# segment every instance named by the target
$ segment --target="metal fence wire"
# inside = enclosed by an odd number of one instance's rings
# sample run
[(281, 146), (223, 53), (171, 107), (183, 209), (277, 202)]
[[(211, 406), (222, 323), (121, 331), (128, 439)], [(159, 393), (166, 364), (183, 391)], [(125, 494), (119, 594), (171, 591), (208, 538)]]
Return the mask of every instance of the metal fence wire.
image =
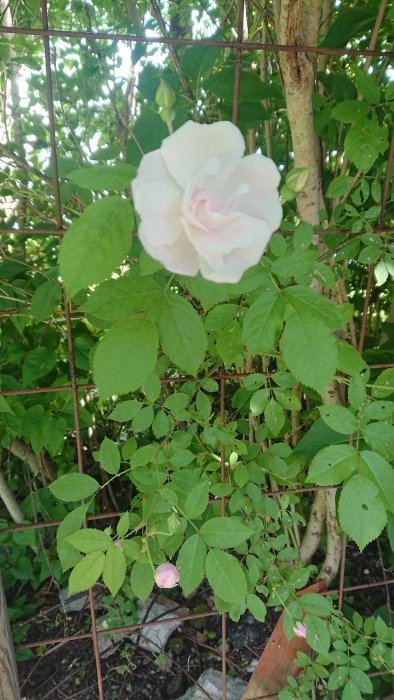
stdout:
[[(32, 28), (1, 26), (0, 33), (4, 35), (25, 35), (43, 42), (47, 99), (47, 113), (49, 125), (53, 194), (54, 192), (57, 226), (49, 229), (43, 221), (42, 227), (32, 229), (2, 228), (0, 234), (17, 234), (23, 236), (58, 236), (59, 242), (68, 228), (64, 225), (58, 166), (57, 139), (53, 92), (53, 61), (51, 55), (51, 40), (61, 38), (64, 42), (81, 39), (105, 39), (115, 42), (133, 42), (137, 44), (156, 44), (176, 50), (178, 46), (218, 47), (235, 53), (235, 73), (232, 118), (237, 123), (238, 112), (242, 55), (252, 51), (272, 53), (287, 52), (304, 52), (327, 55), (348, 56), (371, 56), (393, 58), (394, 52), (369, 49), (333, 48), (323, 47), (283, 45), (244, 41), (244, 0), (238, 0), (238, 18), (237, 39), (231, 42), (216, 40), (200, 40), (169, 36), (164, 26), (160, 27), (162, 37), (149, 37), (127, 33), (62, 30), (50, 26), (48, 19), (48, 0), (41, 0), (42, 28)], [(200, 613), (179, 615), (163, 620), (159, 619), (111, 629), (98, 629), (94, 595), (91, 588), (89, 592), (90, 631), (69, 635), (39, 639), (17, 645), (22, 649), (61, 645), (87, 639), (91, 640), (96, 670), (97, 698), (104, 700), (102, 665), (99, 650), (99, 636), (134, 631), (149, 627), (206, 618), (220, 615), (214, 610)], [(63, 305), (69, 355), (69, 369), (70, 383), (66, 385), (0, 391), (0, 396), (11, 396), (53, 392), (70, 392), (72, 396), (77, 457), (80, 474), (84, 472), (84, 460), (79, 409), (82, 391), (86, 394), (96, 387), (92, 384), (79, 383), (75, 362), (71, 310), (70, 303), (64, 293)], [(394, 578), (388, 578), (382, 565), (382, 577), (376, 581), (345, 586), (345, 568), (347, 549), (346, 535), (343, 535), (339, 582), (338, 589), (329, 589), (328, 594), (338, 594), (338, 608), (342, 609), (345, 594), (381, 587), (386, 590), (386, 599), (390, 603), (390, 588), (394, 583)], [(380, 226), (375, 229), (384, 233), (384, 219), (394, 156), (394, 130), (392, 132), (387, 171), (383, 187)], [(226, 674), (228, 667), (226, 639), (227, 635), (227, 617), (225, 613), (221, 617), (222, 641), (221, 645), (222, 697), (226, 700)], [(226, 384), (229, 380), (240, 379), (243, 375), (218, 371), (216, 378), (219, 383), (219, 396), (222, 425), (225, 421), (225, 400)], [(373, 277), (373, 265), (371, 265), (368, 280), (361, 325), (360, 351), (363, 349)], [(12, 533), (56, 527), (61, 521), (45, 521), (1, 529), (0, 534), (6, 532)], [(264, 495), (298, 494), (315, 491), (317, 487), (265, 491)], [(116, 512), (107, 512), (99, 515), (88, 515), (86, 525), (96, 520), (107, 520), (121, 514)], [(163, 377), (162, 382), (187, 382), (191, 377), (181, 377), (175, 380)], [(225, 481), (224, 458), (224, 445), (221, 444), (222, 481)], [(320, 230), (321, 234), (347, 233), (342, 228), (328, 231)], [(371, 368), (394, 368), (394, 364), (374, 364)], [(385, 671), (375, 671), (369, 676), (384, 675)], [(224, 502), (222, 498), (222, 514), (224, 514)], [(59, 689), (59, 697), (66, 697)], [(152, 2), (153, 13), (157, 3)]]

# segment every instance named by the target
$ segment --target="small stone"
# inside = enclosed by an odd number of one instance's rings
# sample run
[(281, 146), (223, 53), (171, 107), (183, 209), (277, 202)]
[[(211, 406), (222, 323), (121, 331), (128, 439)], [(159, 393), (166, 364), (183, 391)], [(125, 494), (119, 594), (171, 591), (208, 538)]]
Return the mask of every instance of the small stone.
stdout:
[[(201, 674), (195, 685), (188, 689), (184, 695), (178, 700), (207, 700), (207, 693), (212, 700), (222, 700), (223, 695), (222, 690), (222, 673), (214, 669), (208, 669)], [(247, 684), (240, 679), (226, 675), (226, 696), (227, 700), (239, 700)]]
[(69, 593), (68, 587), (61, 590), (59, 594), (60, 601), (64, 610), (67, 612), (78, 612), (82, 610), (89, 605), (89, 597), (87, 592), (76, 593), (71, 595)]
[(180, 672), (173, 676), (166, 684), (166, 695), (168, 699), (178, 698), (183, 691), (184, 687), (184, 682), (185, 678), (183, 673)]

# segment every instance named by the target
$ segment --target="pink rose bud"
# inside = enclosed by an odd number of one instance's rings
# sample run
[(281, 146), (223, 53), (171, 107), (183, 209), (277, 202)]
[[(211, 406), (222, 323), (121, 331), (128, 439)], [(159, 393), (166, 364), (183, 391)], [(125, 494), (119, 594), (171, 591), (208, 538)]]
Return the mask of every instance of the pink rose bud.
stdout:
[(293, 628), (295, 635), (302, 638), (306, 638), (307, 634), (307, 626), (302, 623), (298, 621), (297, 621), (295, 626)]
[(155, 572), (155, 576), (154, 576), (156, 584), (161, 588), (171, 588), (175, 586), (179, 581), (179, 572), (176, 566), (170, 563), (165, 563), (158, 566)]

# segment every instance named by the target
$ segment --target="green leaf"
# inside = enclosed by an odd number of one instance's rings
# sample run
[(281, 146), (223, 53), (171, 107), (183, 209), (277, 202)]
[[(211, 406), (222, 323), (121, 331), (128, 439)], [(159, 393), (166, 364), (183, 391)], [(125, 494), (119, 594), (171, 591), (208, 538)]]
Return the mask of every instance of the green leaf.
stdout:
[(354, 415), (347, 409), (338, 405), (326, 405), (319, 407), (320, 414), (324, 422), (333, 430), (346, 435), (354, 433), (357, 429), (357, 421)]
[(135, 176), (136, 171), (134, 167), (126, 163), (122, 163), (115, 165), (102, 165), (91, 167), (82, 168), (78, 170), (74, 170), (67, 174), (67, 178), (79, 187), (95, 191), (110, 190), (108, 191), (129, 189), (132, 180)]
[(153, 420), (152, 425), (152, 431), (156, 438), (161, 438), (168, 434), (171, 428), (170, 418), (164, 410), (157, 412)]
[(188, 517), (192, 519), (200, 517), (204, 512), (208, 504), (209, 492), (209, 480), (206, 479), (193, 488), (193, 489), (188, 495), (185, 502), (185, 511)]
[(47, 280), (35, 290), (31, 302), (31, 311), (37, 323), (41, 322), (48, 319), (54, 310), (60, 303), (62, 296), (61, 288), (58, 282), (54, 280)]
[(147, 430), (152, 424), (154, 417), (154, 411), (152, 406), (146, 406), (140, 410), (134, 418), (132, 424), (132, 428), (134, 433), (141, 433)]
[(377, 485), (380, 491), (380, 496), (385, 505), (387, 510), (394, 512), (394, 504), (393, 500), (394, 488), (394, 467), (377, 453), (369, 451), (363, 451), (360, 455), (360, 462), (359, 471), (366, 476)]
[(347, 444), (343, 445), (331, 445), (319, 451), (313, 459), (308, 472), (307, 482), (317, 484), (323, 486), (328, 486), (338, 484), (347, 479), (357, 469), (358, 463), (358, 456), (354, 447)]
[(268, 403), (264, 411), (265, 421), (267, 427), (273, 437), (277, 437), (280, 433), (283, 427), (285, 420), (285, 415), (284, 411), (282, 407), (278, 402), (273, 399), (271, 399)]
[(137, 598), (142, 601), (146, 600), (152, 591), (154, 583), (154, 577), (151, 565), (149, 563), (141, 562), (136, 562), (134, 565), (130, 575), (130, 584), (133, 591)]
[(250, 400), (250, 411), (254, 417), (260, 415), (264, 412), (267, 405), (269, 398), (269, 389), (260, 389), (254, 393)]
[(156, 362), (158, 339), (155, 324), (144, 316), (134, 316), (127, 319), (120, 321), (111, 327), (99, 343), (93, 359), (93, 374), (101, 396), (108, 396), (114, 394), (123, 394), (138, 389), (152, 371)]
[(301, 409), (301, 404), (300, 400), (297, 395), (290, 390), (291, 389), (274, 389), (274, 395), (276, 399), (281, 406), (286, 409), (292, 411), (296, 411)]
[(72, 502), (87, 498), (93, 495), (100, 487), (99, 483), (93, 478), (86, 474), (74, 473), (59, 476), (53, 483), (49, 485), (49, 489), (56, 499), (67, 502)]
[(110, 413), (109, 418), (115, 421), (120, 422), (127, 422), (132, 420), (135, 416), (142, 408), (142, 403), (135, 399), (132, 400), (124, 401), (117, 404), (112, 412)]
[(330, 645), (330, 637), (327, 622), (315, 616), (308, 614), (303, 621), (307, 628), (307, 636), (306, 638), (309, 645), (313, 650), (321, 654), (327, 655)]
[(57, 356), (56, 352), (45, 347), (37, 347), (30, 351), (27, 355), (22, 367), (22, 381), (25, 386), (29, 386), (34, 383), (37, 379), (47, 375), (57, 365)]
[(390, 368), (383, 371), (378, 377), (375, 382), (374, 386), (372, 390), (372, 396), (379, 399), (389, 397), (394, 391), (394, 368)]
[(359, 93), (363, 96), (365, 100), (371, 104), (378, 104), (380, 100), (380, 88), (377, 82), (375, 75), (367, 73), (367, 72), (359, 68), (356, 68), (356, 83)]
[(337, 354), (335, 340), (330, 331), (324, 323), (305, 311), (295, 309), (286, 322), (282, 340), (283, 358), (292, 374), (301, 382), (322, 394), (332, 378), (336, 368)]
[(352, 680), (357, 686), (361, 693), (371, 694), (374, 692), (373, 687), (372, 681), (364, 671), (358, 668), (350, 668), (350, 676)]
[(329, 198), (338, 198), (344, 195), (349, 191), (353, 181), (353, 178), (350, 176), (338, 176), (333, 179), (330, 183), (327, 189), (326, 196)]
[(391, 460), (394, 453), (394, 426), (387, 422), (383, 421), (369, 424), (362, 429), (362, 434), (365, 440), (371, 448), (379, 453), (386, 459)]
[(344, 326), (344, 319), (339, 308), (330, 302), (326, 297), (309, 287), (299, 285), (295, 285), (284, 290), (285, 297), (292, 307), (301, 313), (304, 312), (315, 317), (316, 319), (324, 322), (327, 326), (333, 330), (337, 330)]
[(155, 444), (151, 444), (143, 446), (135, 451), (131, 458), (131, 464), (133, 468), (137, 468), (145, 465), (155, 460), (159, 449), (159, 445)]
[(85, 528), (87, 529), (80, 530), (71, 534), (66, 537), (66, 541), (70, 543), (74, 547), (85, 554), (93, 552), (101, 551), (105, 552), (109, 548), (112, 543), (111, 537), (106, 533), (100, 530), (92, 528)]
[(201, 528), (200, 533), (208, 545), (214, 547), (220, 547), (225, 549), (235, 547), (243, 543), (247, 538), (251, 536), (253, 532), (250, 528), (243, 524), (240, 518), (232, 516), (230, 517), (216, 517), (206, 521)]
[(95, 584), (102, 573), (105, 559), (105, 554), (102, 552), (94, 552), (87, 555), (78, 562), (70, 574), (69, 583), (69, 592), (70, 594), (86, 590)]
[(267, 612), (266, 606), (263, 602), (257, 595), (253, 594), (248, 594), (246, 600), (247, 606), (250, 612), (256, 620), (260, 622), (264, 622)]
[(382, 531), (386, 523), (387, 519), (386, 511), (379, 495), (378, 487), (369, 479), (362, 475), (354, 475), (344, 486), (340, 495), (338, 509), (340, 523), (349, 536), (354, 540), (360, 549), (362, 551), (368, 543), (377, 538)]
[[(349, 670), (347, 666), (340, 666), (333, 671), (330, 675), (327, 688), (330, 690), (337, 690), (343, 686), (346, 682), (348, 678), (349, 674)], [(345, 660), (347, 663), (347, 658), (345, 654)]]
[(298, 599), (300, 604), (304, 610), (308, 613), (322, 617), (330, 615), (333, 611), (333, 608), (330, 599), (325, 596), (320, 595), (315, 593), (309, 593), (303, 595)]
[(104, 321), (105, 325), (109, 325), (131, 315), (143, 312), (154, 314), (158, 304), (162, 297), (162, 291), (152, 279), (130, 274), (119, 278), (108, 280), (99, 285), (80, 308), (91, 317), (93, 322)]
[(129, 201), (119, 196), (110, 196), (98, 200), (87, 207), (78, 219), (74, 221), (61, 243), (59, 256), (60, 272), (68, 293), (71, 298), (79, 291), (94, 283), (96, 284), (107, 278), (122, 262), (129, 252), (131, 245), (131, 232), (133, 225), (132, 213)]
[(268, 352), (272, 350), (280, 333), (283, 323), (285, 306), (283, 295), (273, 291), (268, 291), (261, 294), (246, 312), (243, 327), (243, 335), (244, 341), (248, 346), (253, 354)]
[(9, 406), (6, 400), (3, 396), (0, 396), (0, 413), (7, 413), (13, 415), (14, 413)]
[[(276, 97), (278, 94), (278, 88), (271, 82), (263, 83), (256, 72), (241, 70), (239, 102), (256, 103), (260, 105), (260, 101), (270, 97)], [(234, 82), (235, 69), (234, 65), (225, 67), (204, 81), (204, 89), (209, 91), (220, 97), (227, 102), (232, 103), (233, 95), (233, 91), (232, 86)]]
[(330, 26), (321, 44), (322, 46), (336, 48), (341, 47), (345, 47), (348, 42), (354, 37), (361, 35), (373, 29), (376, 18), (376, 9), (371, 7), (355, 7), (350, 9), (340, 10), (337, 16)]
[(346, 683), (344, 687), (342, 695), (342, 700), (362, 700), (362, 695), (361, 697), (360, 691), (358, 687), (355, 682), (351, 680)]
[(197, 312), (188, 301), (177, 295), (167, 295), (165, 299), (158, 318), (158, 324), (161, 343), (164, 351), (168, 356), (180, 369), (195, 375), (204, 358), (206, 350), (206, 337), (201, 319)]
[(211, 549), (207, 555), (206, 564), (206, 573), (209, 583), (215, 594), (225, 601), (231, 603), (242, 605), (245, 599), (247, 588), (245, 574), (238, 560), (233, 556), (218, 549)]
[(98, 452), (94, 453), (95, 458), (97, 458), (101, 466), (106, 472), (111, 474), (115, 474), (119, 471), (121, 459), (119, 449), (115, 442), (106, 437), (105, 437), (102, 443)]
[(353, 346), (346, 342), (337, 339), (336, 343), (338, 355), (337, 368), (341, 371), (350, 376), (357, 374), (367, 369), (367, 364), (362, 357)]
[(362, 172), (367, 172), (372, 166), (378, 157), (380, 153), (384, 154), (388, 145), (387, 132), (386, 128), (380, 126), (370, 119), (365, 118), (351, 126), (346, 135), (344, 144), (345, 152), (351, 162)]
[(66, 541), (66, 537), (76, 531), (80, 528), (88, 508), (88, 504), (79, 506), (69, 513), (66, 516), (60, 524), (57, 530), (56, 538), (57, 542), (57, 551), (63, 572), (74, 566), (81, 558), (80, 553), (70, 544)]
[[(346, 100), (339, 103), (332, 109), (331, 116), (336, 119), (343, 122), (356, 122), (367, 117), (368, 113), (370, 109), (366, 103), (355, 100)], [(350, 176), (340, 176), (334, 179), (337, 181), (341, 180), (342, 182), (347, 181), (349, 186), (352, 179)], [(342, 193), (342, 194), (346, 194), (347, 190)]]
[(206, 546), (202, 538), (198, 533), (189, 537), (182, 546), (179, 552), (177, 560), (177, 567), (180, 573), (180, 585), (185, 596), (189, 595), (200, 583), (204, 577), (206, 556)]
[(112, 596), (116, 596), (124, 581), (126, 572), (126, 562), (124, 552), (112, 543), (105, 556), (105, 560), (103, 570), (103, 579), (104, 583), (109, 589)]

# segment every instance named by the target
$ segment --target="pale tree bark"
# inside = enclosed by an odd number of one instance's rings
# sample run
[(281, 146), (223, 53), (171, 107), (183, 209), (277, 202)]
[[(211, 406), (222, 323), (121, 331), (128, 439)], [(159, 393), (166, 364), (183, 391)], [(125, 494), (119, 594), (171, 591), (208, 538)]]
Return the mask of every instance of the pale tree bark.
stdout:
[(1, 577), (0, 573), (0, 700), (20, 700), (20, 696), (17, 672), (12, 638), (7, 611), (7, 606)]
[[(308, 180), (303, 190), (297, 194), (297, 207), (300, 218), (313, 226), (320, 225), (320, 210), (322, 198), (319, 143), (313, 124), (312, 94), (315, 86), (317, 62), (316, 55), (293, 51), (295, 52), (280, 52), (280, 63), (283, 79), (288, 116), (292, 138), (295, 168), (308, 168), (309, 175)], [(337, 573), (340, 560), (340, 543), (336, 518), (335, 489), (323, 491), (317, 491), (313, 502), (310, 520), (300, 548), (300, 556), (303, 561), (309, 561), (319, 546), (321, 536), (325, 523), (329, 542), (326, 551), (326, 557), (319, 575), (329, 582)], [(316, 46), (323, 12), (327, 12), (327, 3), (323, 0), (316, 0), (312, 3), (308, 0), (274, 0), (274, 9), (277, 43), (298, 46)], [(323, 403), (340, 403), (335, 380), (324, 391)]]
[(13, 439), (9, 447), (11, 453), (23, 461), (29, 468), (33, 475), (45, 484), (51, 482), (56, 479), (56, 468), (48, 454), (43, 449), (39, 455), (36, 455), (31, 446), (20, 439)]

